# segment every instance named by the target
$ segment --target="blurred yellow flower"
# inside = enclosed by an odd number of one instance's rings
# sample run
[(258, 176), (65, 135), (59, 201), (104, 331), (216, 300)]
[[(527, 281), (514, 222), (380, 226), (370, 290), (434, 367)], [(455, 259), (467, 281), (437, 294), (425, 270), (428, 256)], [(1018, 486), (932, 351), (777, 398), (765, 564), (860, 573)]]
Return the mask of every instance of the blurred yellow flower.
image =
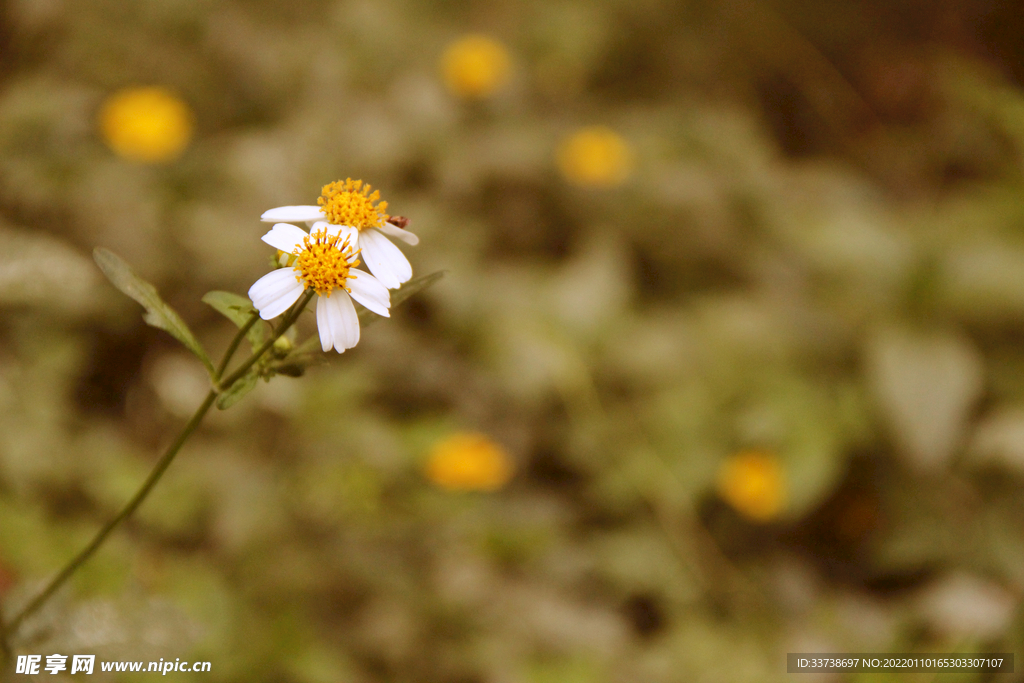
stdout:
[(786, 497), (785, 475), (779, 459), (772, 453), (754, 450), (740, 451), (726, 460), (719, 471), (718, 484), (718, 491), (722, 498), (742, 515), (754, 521), (764, 523), (776, 518), (784, 508)]
[(613, 187), (625, 181), (633, 170), (634, 160), (632, 150), (626, 141), (614, 131), (604, 126), (591, 126), (582, 128), (562, 142), (557, 151), (557, 160), (559, 168), (568, 181), (579, 186), (598, 187)]
[(484, 98), (491, 95), (507, 82), (509, 75), (511, 62), (508, 51), (502, 43), (488, 36), (477, 34), (470, 34), (452, 43), (446, 49), (441, 60), (441, 70), (445, 84), (453, 94), (467, 98)]
[(425, 470), (427, 478), (434, 483), (449, 490), (472, 490), (493, 491), (507, 483), (512, 474), (511, 460), (504, 450), (485, 435), (476, 433), (457, 433), (435, 444), (429, 455)]
[(633, 153), (628, 142), (619, 134), (605, 126), (587, 126), (570, 135), (559, 145), (557, 154), (558, 166), (566, 180), (573, 184), (588, 187), (612, 187), (625, 181), (633, 170)]
[(118, 155), (129, 160), (147, 163), (158, 163), (172, 161), (180, 155), (192, 137), (194, 114), (186, 103), (166, 89), (158, 86), (123, 89), (105, 100), (99, 115), (99, 123), (102, 136), (109, 147)]

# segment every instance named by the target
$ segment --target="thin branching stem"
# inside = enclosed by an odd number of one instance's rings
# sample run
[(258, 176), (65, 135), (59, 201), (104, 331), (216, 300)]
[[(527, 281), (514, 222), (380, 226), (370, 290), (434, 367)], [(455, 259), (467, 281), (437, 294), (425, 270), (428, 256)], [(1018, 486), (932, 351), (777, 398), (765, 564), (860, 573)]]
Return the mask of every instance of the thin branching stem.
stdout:
[(222, 391), (228, 388), (247, 373), (250, 367), (257, 362), (294, 323), (302, 312), (315, 293), (311, 290), (306, 290), (299, 300), (286, 314), (275, 330), (273, 335), (268, 339), (244, 362), (230, 375), (219, 383)]
[(15, 632), (26, 618), (38, 610), (96, 551), (103, 543), (112, 531), (134, 512), (139, 507), (162, 476), (187, 439), (192, 434), (215, 401), (218, 394), (211, 390), (175, 440), (160, 459), (136, 493), (113, 519), (107, 522), (88, 545), (65, 566), (49, 583), (46, 588), (17, 613), (11, 620), (8, 628), (11, 633)]
[(223, 375), (230, 361), (242, 340), (253, 326), (260, 319), (259, 312), (253, 311), (246, 323), (240, 328), (227, 349), (223, 358), (219, 366), (216, 371), (215, 380), (218, 382)]
[[(72, 559), (47, 585), (41, 592), (12, 617), (5, 630), (0, 631), (4, 647), (3, 654), (9, 658), (6, 636), (14, 634), (27, 617), (39, 610), (64, 584), (102, 545), (109, 535), (139, 507), (159, 481), (184, 444), (199, 425), (222, 391), (226, 390), (246, 373), (294, 323), (312, 297), (313, 291), (307, 291), (299, 301), (287, 312), (271, 337), (262, 345), (234, 372), (225, 380), (218, 382), (218, 387), (210, 390), (204, 400), (154, 467), (139, 489), (114, 518), (102, 527), (89, 544)], [(226, 368), (242, 337), (251, 325), (247, 323), (226, 352), (218, 375)]]

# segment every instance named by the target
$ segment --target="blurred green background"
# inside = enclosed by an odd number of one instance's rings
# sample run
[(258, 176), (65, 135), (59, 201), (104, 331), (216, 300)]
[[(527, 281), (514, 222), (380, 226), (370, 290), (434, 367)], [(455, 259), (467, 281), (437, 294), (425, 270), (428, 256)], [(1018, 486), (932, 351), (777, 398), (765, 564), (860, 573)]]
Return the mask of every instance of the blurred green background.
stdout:
[[(4, 0), (0, 14), (0, 596), (10, 616), (123, 504), (207, 390), (203, 368), (102, 279), (88, 255), (95, 245), (116, 251), (159, 288), (215, 354), (226, 346), (234, 330), (199, 298), (212, 288), (244, 292), (269, 266), (259, 214), (275, 206), (314, 203), (322, 184), (352, 176), (371, 182), (422, 241), (404, 249), (418, 275), (446, 269), (444, 280), (363, 333), (361, 345), (295, 379), (280, 377), (204, 423), (147, 504), (13, 642), (18, 653), (93, 653), (103, 660), (207, 659), (211, 673), (170, 675), (194, 681), (557, 683), (785, 681), (785, 652), (1011, 651), (1024, 640), (1024, 187), (1024, 12), (1020, 4), (971, 1), (374, 0)], [(110, 114), (119, 92), (155, 86), (158, 101)], [(485, 446), (452, 454), (452, 437), (469, 433)], [(871, 676), (869, 680), (935, 680), (934, 675)], [(967, 674), (942, 680), (996, 680)]]

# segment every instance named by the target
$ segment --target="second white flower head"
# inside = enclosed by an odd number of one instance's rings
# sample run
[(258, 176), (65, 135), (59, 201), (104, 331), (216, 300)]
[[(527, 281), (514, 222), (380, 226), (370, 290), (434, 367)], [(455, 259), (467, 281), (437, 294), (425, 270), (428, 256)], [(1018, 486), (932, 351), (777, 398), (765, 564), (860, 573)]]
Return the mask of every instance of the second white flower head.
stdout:
[(397, 289), (412, 277), (412, 268), (406, 257), (387, 237), (391, 237), (413, 245), (418, 244), (418, 236), (402, 228), (405, 222), (387, 215), (388, 202), (379, 200), (379, 191), (371, 191), (371, 185), (349, 178), (323, 186), (317, 205), (284, 206), (269, 210), (260, 217), (262, 221), (275, 223), (282, 222), (291, 223), (304, 222), (312, 226), (312, 231), (329, 226), (337, 231), (354, 249), (358, 249), (364, 262), (374, 276), (389, 289)]
[(283, 313), (297, 301), (307, 288), (318, 293), (317, 324), (323, 351), (334, 348), (340, 353), (357, 345), (360, 336), (359, 323), (352, 299), (379, 315), (389, 317), (390, 296), (387, 288), (372, 275), (356, 268), (360, 263), (357, 251), (337, 227), (322, 223), (315, 224), (311, 234), (291, 224), (278, 223), (263, 237), (263, 241), (289, 255), (288, 265), (263, 276), (247, 292), (262, 319), (269, 320)]

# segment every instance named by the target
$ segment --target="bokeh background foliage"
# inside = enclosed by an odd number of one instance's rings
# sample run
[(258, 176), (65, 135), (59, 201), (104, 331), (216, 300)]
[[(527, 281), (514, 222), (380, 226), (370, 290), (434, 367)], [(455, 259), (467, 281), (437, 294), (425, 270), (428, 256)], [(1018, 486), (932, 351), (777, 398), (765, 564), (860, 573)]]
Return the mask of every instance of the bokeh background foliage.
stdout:
[(447, 278), (365, 333), (359, 347), (295, 379), (279, 378), (208, 421), (137, 516), (13, 643), (20, 653), (96, 653), (102, 659), (198, 658), (213, 662), (205, 681), (535, 683), (783, 680), (786, 651), (1012, 651), (1024, 637), (1024, 182), (1023, 13), (1014, 3), (737, 0), (715, 2), (311, 0), (243, 2), (4, 0), (0, 23), (0, 599), (10, 615), (123, 503), (206, 388), (204, 370), (101, 279), (87, 255), (97, 244), (118, 252), (159, 289), (214, 351), (225, 347), (232, 331), (199, 297), (212, 288), (243, 292), (267, 268), (258, 215), (272, 206), (313, 203), (321, 184), (350, 176), (371, 181), (423, 241), (408, 252), (418, 274), (447, 269)]

